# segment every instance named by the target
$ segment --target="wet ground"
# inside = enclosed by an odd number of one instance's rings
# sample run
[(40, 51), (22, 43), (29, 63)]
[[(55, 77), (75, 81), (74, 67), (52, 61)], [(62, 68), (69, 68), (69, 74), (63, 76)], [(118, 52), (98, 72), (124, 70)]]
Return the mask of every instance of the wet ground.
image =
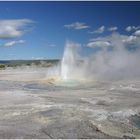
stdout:
[(140, 129), (139, 125), (140, 119), (139, 115), (140, 111), (140, 81), (129, 81), (107, 82), (92, 81), (92, 82), (63, 81), (59, 81), (55, 82), (52, 80), (45, 80), (45, 73), (32, 73), (23, 71), (18, 73), (13, 73), (13, 71), (6, 71), (0, 73), (0, 138), (68, 138), (140, 138)]

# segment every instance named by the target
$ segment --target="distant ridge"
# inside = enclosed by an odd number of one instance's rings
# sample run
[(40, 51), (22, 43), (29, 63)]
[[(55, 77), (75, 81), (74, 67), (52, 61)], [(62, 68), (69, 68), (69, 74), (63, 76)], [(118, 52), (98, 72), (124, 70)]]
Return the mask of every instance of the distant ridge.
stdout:
[(11, 62), (7, 60), (0, 60), (0, 64), (7, 64)]
[(40, 59), (42, 60), (37, 59), (39, 60), (0, 60), (0, 64), (7, 65), (8, 66), (12, 66), (23, 65), (23, 64), (27, 65), (31, 65), (32, 63), (37, 64), (41, 64), (42, 62), (43, 61), (47, 63), (57, 63), (61, 60), (57, 59), (46, 59), (48, 60), (44, 59), (46, 60)]

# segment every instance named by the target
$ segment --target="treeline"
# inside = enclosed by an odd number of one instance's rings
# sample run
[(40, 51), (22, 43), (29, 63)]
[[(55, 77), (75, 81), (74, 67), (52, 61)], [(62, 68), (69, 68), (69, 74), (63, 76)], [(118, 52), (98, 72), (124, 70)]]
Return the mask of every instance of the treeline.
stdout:
[(48, 67), (52, 66), (58, 63), (60, 60), (13, 60), (9, 61), (0, 61), (0, 70), (3, 69), (5, 69), (7, 67), (11, 67), (15, 68), (21, 66), (35, 66)]

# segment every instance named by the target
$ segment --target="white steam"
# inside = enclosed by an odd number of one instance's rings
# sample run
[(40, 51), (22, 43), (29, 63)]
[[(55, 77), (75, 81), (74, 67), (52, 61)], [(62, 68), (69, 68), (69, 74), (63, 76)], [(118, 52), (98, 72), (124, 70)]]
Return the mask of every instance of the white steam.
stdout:
[(78, 48), (79, 50), (80, 45), (78, 44), (67, 42), (66, 45), (64, 52), (64, 54), (62, 60), (61, 71), (61, 75), (62, 79), (66, 80), (69, 79), (77, 78), (78, 74), (79, 75), (77, 70), (79, 70), (78, 65), (80, 59), (78, 58), (80, 58), (78, 52)]
[(96, 80), (122, 80), (128, 79), (126, 80), (136, 79), (140, 79), (140, 59), (139, 38), (133, 42), (130, 43), (130, 37), (128, 36), (124, 36), (116, 33), (106, 38), (103, 38), (99, 41), (107, 41), (111, 44), (107, 46), (99, 46), (101, 47), (100, 51), (96, 52), (97, 53), (93, 52), (93, 54), (87, 57), (82, 57), (79, 52), (80, 46), (79, 44), (71, 42), (67, 42), (62, 60), (61, 69), (61, 75), (62, 79), (66, 80), (71, 79), (75, 79)]
[[(79, 50), (82, 48), (80, 44), (75, 43), (71, 42), (67, 42), (64, 50), (64, 54), (61, 63), (57, 63), (57, 64), (52, 62), (50, 66), (48, 67), (43, 67), (43, 63), (47, 62), (43, 62), (40, 66), (32, 65), (28, 67), (24, 66), (16, 68), (5, 68), (7, 69), (0, 72), (2, 76), (0, 77), (5, 79), (4, 75), (12, 71), (11, 79), (13, 79), (17, 80), (17, 77), (20, 81), (22, 77), (23, 80), (45, 80), (50, 78), (66, 80), (90, 80), (88, 81), (95, 80), (140, 80), (140, 38), (139, 36), (135, 36), (134, 34), (130, 36), (125, 35), (121, 35), (117, 33), (113, 33), (112, 35), (105, 37), (96, 38), (91, 40), (87, 45), (87, 47), (89, 47), (93, 48), (93, 53), (91, 55), (84, 57), (81, 55)], [(101, 48), (96, 52), (95, 53), (94, 48)]]

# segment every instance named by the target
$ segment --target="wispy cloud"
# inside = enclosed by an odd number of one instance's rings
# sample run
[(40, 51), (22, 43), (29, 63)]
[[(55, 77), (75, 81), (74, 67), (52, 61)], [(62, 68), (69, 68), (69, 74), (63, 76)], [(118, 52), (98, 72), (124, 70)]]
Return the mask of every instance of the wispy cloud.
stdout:
[(74, 23), (73, 23), (65, 25), (63, 26), (69, 29), (74, 29), (78, 30), (85, 29), (89, 28), (88, 24), (87, 26), (86, 23), (76, 22)]
[(122, 39), (123, 42), (127, 44), (136, 44), (134, 43), (138, 42), (139, 37), (138, 39), (138, 37), (134, 35), (129, 35), (131, 36), (128, 36), (124, 39)]
[(18, 44), (22, 44), (25, 43), (25, 40), (13, 40), (15, 41), (10, 41), (5, 43), (1, 45), (0, 46), (1, 47), (11, 47)]
[(96, 41), (88, 43), (87, 46), (88, 47), (92, 48), (99, 47), (109, 47), (110, 45), (111, 44), (107, 41), (105, 41), (99, 40), (101, 41)]
[(100, 34), (104, 32), (105, 28), (105, 26), (102, 26), (97, 29), (97, 30), (89, 32), (89, 33), (94, 34), (95, 33)]
[[(136, 33), (135, 31), (135, 35), (122, 35), (118, 33), (114, 33), (108, 36), (95, 38), (91, 39), (90, 40), (87, 45), (87, 47), (93, 48), (97, 47), (104, 48), (102, 49), (115, 46), (121, 47), (122, 45), (118, 44), (114, 45), (115, 39), (113, 38), (117, 36), (118, 37), (120, 41), (118, 42), (122, 42), (120, 43), (124, 45), (123, 46), (129, 46), (133, 47), (133, 45), (135, 45), (139, 47), (140, 43), (140, 31), (139, 29)], [(137, 37), (136, 35), (137, 33)]]
[(31, 20), (29, 19), (11, 19), (7, 20), (0, 20), (0, 39), (7, 39), (16, 38), (22, 36), (25, 32), (27, 28), (27, 26), (31, 24), (31, 23), (35, 23)]
[(135, 31), (140, 28), (140, 26), (127, 26), (125, 30), (128, 32)]
[(134, 33), (136, 36), (140, 36), (140, 30), (138, 30)]
[(108, 28), (108, 31), (115, 31), (119, 28), (115, 26), (113, 27)]

